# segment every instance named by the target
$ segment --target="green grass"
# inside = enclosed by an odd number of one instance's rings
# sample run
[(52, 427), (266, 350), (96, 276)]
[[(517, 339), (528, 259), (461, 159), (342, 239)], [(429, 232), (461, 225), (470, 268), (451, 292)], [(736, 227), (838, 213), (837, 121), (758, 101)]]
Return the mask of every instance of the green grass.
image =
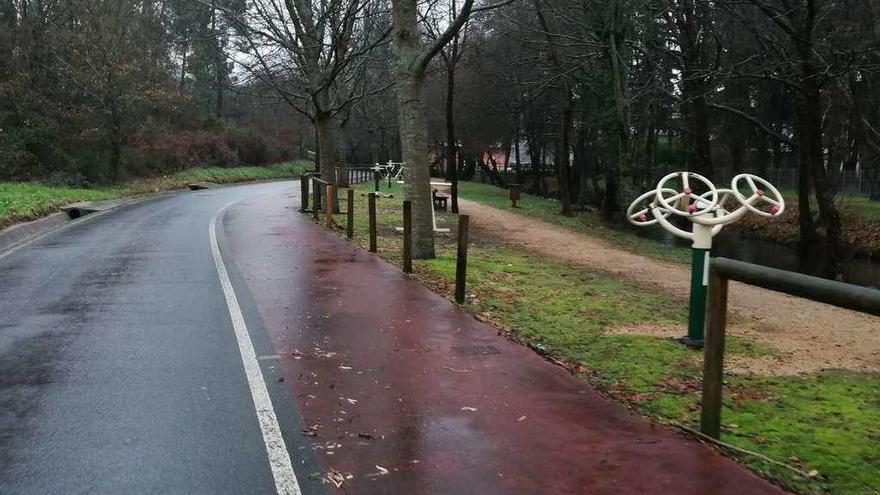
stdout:
[(840, 199), (840, 205), (847, 207), (852, 211), (855, 212), (860, 216), (874, 222), (880, 222), (880, 201), (873, 201), (866, 197), (856, 196), (845, 196)]
[(591, 212), (576, 212), (572, 217), (560, 215), (560, 206), (557, 201), (550, 199), (522, 193), (517, 209), (511, 209), (507, 190), (485, 184), (469, 182), (460, 182), (459, 197), (498, 208), (514, 211), (546, 222), (564, 226), (603, 239), (632, 252), (668, 262), (683, 264), (690, 263), (690, 252), (686, 248), (672, 246), (638, 236), (633, 232), (618, 227), (608, 226), (601, 221), (597, 213)]
[[(701, 355), (665, 338), (607, 333), (608, 329), (620, 325), (643, 324), (680, 325), (685, 330), (686, 302), (661, 292), (633, 284), (604, 273), (570, 265), (475, 237), (469, 251), (468, 295), (464, 308), (510, 332), (513, 338), (541, 349), (549, 356), (569, 364), (581, 377), (640, 411), (662, 421), (673, 421), (694, 427), (698, 422)], [(722, 440), (793, 466), (805, 473), (816, 470), (816, 476), (805, 477), (750, 455), (738, 456), (746, 465), (797, 492), (811, 494), (876, 495), (880, 483), (880, 374), (831, 371), (800, 377), (775, 377), (730, 375), (726, 377)], [(437, 259), (415, 261), (415, 276), (437, 292), (451, 298), (455, 266), (455, 244), (453, 236), (437, 236)], [(401, 198), (398, 190), (393, 199), (378, 199), (379, 255), (399, 264), (403, 238), (393, 228), (401, 224)], [(727, 356), (757, 356), (774, 353), (773, 349), (742, 338), (731, 338)], [(369, 186), (361, 185), (356, 196), (355, 243), (367, 244), (366, 198), (362, 194)], [(440, 225), (454, 226), (454, 215), (439, 213)], [(535, 207), (543, 211), (540, 201)]]
[(302, 172), (313, 167), (310, 162), (299, 161), (278, 164), (266, 167), (198, 168), (190, 169), (166, 176), (137, 180), (117, 187), (83, 188), (75, 188), (46, 185), (34, 182), (26, 183), (0, 182), (0, 227), (20, 221), (36, 219), (56, 211), (61, 207), (74, 202), (103, 200), (126, 196), (147, 194), (180, 188), (191, 182), (205, 181), (219, 183), (228, 183), (287, 178), (299, 176)]

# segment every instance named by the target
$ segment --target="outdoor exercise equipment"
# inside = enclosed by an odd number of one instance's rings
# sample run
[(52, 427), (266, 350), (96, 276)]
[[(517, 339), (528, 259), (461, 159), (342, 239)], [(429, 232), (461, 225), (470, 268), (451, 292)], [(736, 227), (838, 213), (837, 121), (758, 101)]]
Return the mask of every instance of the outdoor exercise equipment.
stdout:
[[(736, 221), (749, 212), (768, 217), (778, 217), (784, 212), (785, 204), (781, 193), (766, 180), (751, 174), (739, 174), (732, 179), (730, 189), (719, 189), (705, 177), (692, 172), (673, 172), (662, 178), (656, 188), (636, 198), (626, 211), (629, 222), (637, 226), (659, 225), (676, 236), (692, 241), (692, 269), (690, 289), (688, 335), (680, 339), (687, 345), (701, 347), (703, 343), (710, 254), (712, 239), (726, 225)], [(690, 232), (673, 224), (673, 217), (685, 217), (693, 224)]]
[[(376, 163), (373, 169), (379, 176), (383, 180), (387, 181), (388, 187), (390, 187), (393, 181), (399, 181), (403, 174), (405, 166), (405, 162), (393, 162), (390, 160), (384, 164)], [(378, 186), (378, 181), (376, 185)]]

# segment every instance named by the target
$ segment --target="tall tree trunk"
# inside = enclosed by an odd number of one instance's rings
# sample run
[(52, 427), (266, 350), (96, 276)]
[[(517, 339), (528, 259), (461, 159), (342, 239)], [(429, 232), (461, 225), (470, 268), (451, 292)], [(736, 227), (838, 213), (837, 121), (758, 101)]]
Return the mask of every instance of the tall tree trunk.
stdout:
[(121, 173), (121, 149), (122, 141), (121, 120), (118, 108), (115, 99), (111, 97), (110, 106), (110, 144), (111, 158), (110, 162), (111, 170), (111, 180), (113, 184), (118, 183)]
[[(589, 184), (590, 177), (589, 164), (587, 153), (587, 130), (586, 126), (582, 125), (577, 128), (574, 149), (574, 168), (578, 170), (578, 193), (575, 202), (581, 207), (585, 207), (590, 203)], [(587, 122), (585, 118), (582, 122)]]
[(188, 32), (185, 28), (184, 30), (184, 35), (181, 52), (181, 64), (180, 71), (179, 90), (183, 91), (185, 87), (186, 73), (188, 59), (189, 41), (187, 36)]
[(224, 71), (223, 55), (222, 50), (220, 37), (216, 28), (217, 6), (217, 0), (212, 0), (212, 8), (211, 31), (214, 38), (214, 54), (215, 76), (215, 112), (218, 117), (222, 116), (223, 104), (223, 93)]
[(405, 198), (412, 202), (413, 236), (412, 241), (413, 257), (417, 259), (435, 258), (430, 171), (426, 150), (427, 136), (427, 124), (421, 108), (424, 77), (424, 70), (417, 67), (421, 55), (419, 38), (417, 0), (394, 0), (393, 5), (393, 62), (395, 74), (402, 161), (406, 167), (404, 191)]
[(522, 183), (523, 181), (521, 165), (520, 146), (520, 116), (518, 113), (517, 118), (517, 123), (514, 141), (515, 165), (516, 182), (522, 189), (523, 184)]
[[(822, 133), (822, 92), (817, 77), (818, 72), (813, 61), (814, 56), (811, 38), (808, 33), (797, 42), (798, 53), (800, 57), (801, 75), (798, 109), (798, 125), (801, 132), (798, 137), (799, 155), (802, 161), (800, 172), (812, 180), (819, 210), (820, 218), (825, 229), (829, 276), (836, 276), (841, 273), (843, 260), (843, 236), (840, 215), (834, 200), (837, 187), (825, 166)], [(808, 226), (811, 230), (805, 232), (802, 224), (802, 241), (809, 241), (810, 237), (815, 235), (811, 217)], [(799, 203), (805, 191), (799, 189)]]
[[(335, 133), (335, 139), (337, 147), (335, 166), (336, 170), (336, 175), (338, 182), (338, 187), (345, 188), (349, 188), (349, 177), (347, 164), (348, 150), (346, 147), (345, 132), (345, 121), (334, 120), (333, 124), (336, 124)], [(339, 193), (334, 199), (338, 200)]]
[[(711, 152), (711, 145), (707, 102), (705, 94), (706, 88), (701, 75), (687, 74), (691, 70), (682, 75), (685, 81), (683, 85), (683, 98), (688, 101), (687, 110), (690, 138), (691, 136), (692, 170), (713, 180), (714, 173)], [(695, 78), (690, 80), (687, 78)]]
[[(338, 147), (335, 126), (335, 124), (327, 113), (318, 110), (315, 117), (315, 125), (319, 162), (318, 160), (317, 168), (323, 180), (327, 181), (333, 185), (338, 187), (337, 166), (337, 159)], [(338, 194), (334, 196), (334, 202), (333, 207), (334, 211), (338, 211)]]
[(630, 133), (628, 117), (627, 99), (618, 46), (617, 33), (612, 30), (608, 38), (608, 52), (612, 73), (613, 90), (615, 99), (618, 149), (618, 161), (611, 160), (606, 167), (605, 174), (605, 189), (601, 211), (604, 219), (611, 219), (620, 211), (619, 197), (620, 169), (631, 170), (630, 147)]
[(447, 176), (451, 183), (451, 211), (456, 214), (459, 213), (458, 200), (458, 169), (456, 152), (457, 144), (455, 131), (454, 112), (455, 72), (455, 62), (451, 60), (447, 64), (447, 76), (446, 113), (446, 138), (447, 144), (446, 148)]
[(561, 205), (561, 214), (565, 216), (572, 216), (570, 185), (570, 157), (569, 146), (571, 123), (571, 102), (570, 91), (566, 83), (561, 82), (558, 91), (557, 102), (558, 124), (555, 148), (555, 162), (557, 179), (559, 184), (559, 198)]

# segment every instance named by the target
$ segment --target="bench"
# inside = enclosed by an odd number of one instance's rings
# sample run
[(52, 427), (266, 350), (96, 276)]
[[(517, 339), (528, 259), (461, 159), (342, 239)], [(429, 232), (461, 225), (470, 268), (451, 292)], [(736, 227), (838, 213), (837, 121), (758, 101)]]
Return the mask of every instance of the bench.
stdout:
[(448, 196), (438, 193), (438, 189), (433, 189), (432, 193), (432, 197), (434, 205), (436, 209), (447, 210)]

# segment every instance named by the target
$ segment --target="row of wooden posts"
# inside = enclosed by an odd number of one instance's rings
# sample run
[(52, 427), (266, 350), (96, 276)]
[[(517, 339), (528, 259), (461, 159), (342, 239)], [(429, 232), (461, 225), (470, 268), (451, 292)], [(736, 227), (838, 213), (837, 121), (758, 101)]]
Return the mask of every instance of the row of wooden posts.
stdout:
[[(309, 211), (309, 180), (316, 183), (313, 191), (311, 212), (317, 221), (321, 207), (321, 198), (320, 189), (324, 189), (323, 201), (326, 225), (331, 228), (336, 225), (333, 218), (333, 203), (335, 187), (330, 183), (313, 176), (309, 177), (304, 176), (301, 180), (302, 196), (302, 206), (300, 211), (305, 212)], [(462, 304), (465, 299), (468, 243), (469, 215), (458, 215), (458, 226), (455, 289), (455, 301)], [(412, 243), (412, 202), (408, 200), (403, 200), (403, 254), (402, 269), (404, 273), (411, 274), (413, 270)], [(369, 251), (377, 254), (377, 214), (376, 203), (377, 193), (368, 191), (368, 217)], [(354, 189), (348, 188), (347, 193), (346, 224), (346, 237), (352, 239), (354, 232)]]

